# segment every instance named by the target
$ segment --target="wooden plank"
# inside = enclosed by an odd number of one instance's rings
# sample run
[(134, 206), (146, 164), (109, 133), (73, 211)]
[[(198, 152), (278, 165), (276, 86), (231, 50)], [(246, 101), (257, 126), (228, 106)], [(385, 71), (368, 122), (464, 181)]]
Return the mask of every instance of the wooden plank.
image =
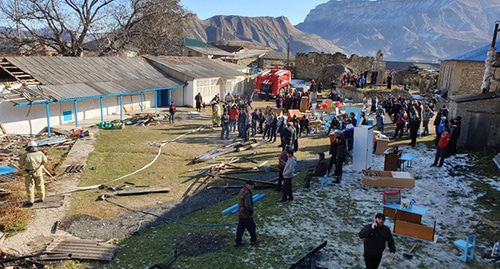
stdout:
[(402, 188), (414, 188), (415, 186), (415, 180), (413, 179), (399, 179), (388, 177), (363, 177), (361, 181), (362, 184), (367, 186), (378, 187)]
[(171, 189), (169, 188), (162, 188), (152, 187), (150, 188), (135, 188), (131, 190), (121, 191), (114, 192), (112, 195), (121, 196), (144, 195), (146, 194), (161, 193), (167, 193), (171, 191)]
[[(392, 231), (396, 234), (403, 235), (411, 237), (429, 241), (433, 241), (434, 239), (435, 228), (431, 227), (404, 221), (400, 220), (396, 220), (394, 224), (394, 231)], [(398, 212), (398, 216), (399, 218), (399, 214)]]
[(314, 256), (315, 255), (322, 249), (327, 246), (327, 241), (325, 241), (310, 251), (305, 255), (303, 256), (289, 267), (289, 269), (302, 268), (302, 267), (306, 261), (308, 259)]
[(273, 186), (273, 187), (277, 186), (277, 183), (273, 182), (259, 180), (247, 179), (235, 177), (220, 175), (218, 176), (223, 179), (234, 180), (241, 181), (245, 182), (248, 181), (260, 184)]

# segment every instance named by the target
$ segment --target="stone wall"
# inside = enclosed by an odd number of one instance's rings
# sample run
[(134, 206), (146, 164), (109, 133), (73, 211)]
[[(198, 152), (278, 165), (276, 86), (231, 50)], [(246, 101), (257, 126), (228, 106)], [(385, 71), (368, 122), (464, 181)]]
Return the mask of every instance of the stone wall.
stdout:
[(367, 71), (371, 71), (374, 59), (373, 57), (364, 57), (355, 55), (351, 55), (351, 57), (347, 57), (347, 55), (340, 53), (331, 54), (314, 52), (308, 53), (296, 53), (296, 77), (299, 79), (309, 80), (314, 79), (319, 81), (321, 78), (323, 83), (328, 83), (333, 79), (339, 80), (336, 78), (322, 78), (321, 75), (326, 67), (330, 65), (341, 65), (350, 69), (357, 74)]
[(462, 116), (462, 125), (461, 134), (459, 138), (458, 146), (473, 149), (483, 149), (486, 147), (500, 148), (500, 97), (487, 99), (474, 101), (458, 103), (454, 102), (449, 102), (450, 110), (450, 115), (453, 117)]
[(481, 92), (481, 87), (484, 71), (484, 63), (482, 62), (449, 61), (444, 61), (441, 66), (440, 75), (438, 82), (438, 89), (444, 91), (448, 91), (448, 97), (482, 93)]

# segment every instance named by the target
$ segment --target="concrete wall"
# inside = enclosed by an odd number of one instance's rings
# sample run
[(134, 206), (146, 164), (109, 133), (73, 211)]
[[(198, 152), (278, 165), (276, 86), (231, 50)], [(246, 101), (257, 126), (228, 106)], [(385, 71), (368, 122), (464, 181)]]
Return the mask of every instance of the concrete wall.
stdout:
[[(339, 64), (351, 68), (357, 74), (366, 71), (371, 71), (374, 60), (374, 57), (362, 57), (355, 55), (348, 57), (344, 54), (340, 53), (331, 54), (323, 53), (312, 52), (308, 53), (296, 53), (295, 66), (296, 74), (297, 78), (308, 80), (313, 79), (318, 80), (320, 77), (324, 68), (329, 65)], [(339, 78), (330, 78), (334, 80)]]
[[(0, 120), (8, 133), (21, 134), (35, 134), (47, 126), (47, 122), (45, 105), (35, 105), (31, 107), (15, 107), (13, 103), (9, 102), (0, 103)], [(73, 102), (66, 102), (64, 103), (52, 103), (49, 105), (50, 109), (50, 125), (54, 126), (71, 123), (75, 121)], [(100, 121), (100, 108), (99, 99), (92, 99), (78, 102), (78, 121), (93, 119), (97, 122)], [(110, 115), (119, 115), (119, 97), (103, 98), (103, 109), (105, 118)], [(140, 95), (133, 96), (123, 96), (124, 112), (140, 111)], [(155, 93), (146, 93), (144, 97), (144, 104), (145, 108), (149, 108), (155, 105)], [(63, 115), (64, 111), (72, 111), (71, 120), (65, 120)]]
[(482, 62), (447, 61), (441, 63), (440, 75), (438, 82), (438, 89), (444, 91), (448, 91), (448, 97), (473, 94), (477, 94), (481, 93), (481, 87), (484, 71), (484, 63)]
[[(461, 134), (459, 138), (458, 145), (462, 147), (477, 149), (484, 149), (484, 147), (500, 147), (500, 98), (493, 98), (495, 99), (490, 99), (459, 103), (453, 102), (449, 103), (451, 117), (462, 116), (462, 125)], [(475, 124), (479, 121), (479, 125)]]

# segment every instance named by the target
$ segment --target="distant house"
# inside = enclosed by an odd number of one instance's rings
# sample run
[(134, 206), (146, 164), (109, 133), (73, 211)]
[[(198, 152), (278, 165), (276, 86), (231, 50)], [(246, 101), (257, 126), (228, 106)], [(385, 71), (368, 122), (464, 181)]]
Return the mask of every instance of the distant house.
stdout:
[[(483, 78), (485, 66), (486, 55), (490, 45), (489, 45), (470, 51), (461, 55), (450, 57), (442, 61), (440, 71), (440, 76), (438, 82), (438, 88), (449, 97), (467, 95), (476, 94), (481, 92), (481, 86)], [(500, 77), (500, 68), (496, 68), (495, 75), (496, 79)], [(491, 91), (498, 91), (499, 84), (492, 85)], [(500, 38), (496, 45), (497, 49), (500, 45)]]
[(159, 97), (165, 91), (182, 91), (184, 87), (183, 83), (159, 71), (142, 58), (108, 57), (6, 57), (0, 59), (0, 121), (8, 133), (23, 134), (37, 134), (43, 127), (74, 123), (76, 127), (81, 120), (95, 119), (96, 123), (113, 114), (123, 116), (124, 112), (137, 111), (160, 106)]
[(204, 102), (208, 104), (215, 94), (219, 93), (222, 99), (227, 93), (243, 95), (247, 89), (253, 89), (253, 82), (246, 74), (246, 67), (229, 63), (219, 60), (213, 60), (203, 57), (191, 57), (159, 56), (157, 57), (149, 56), (145, 58), (153, 65), (164, 73), (184, 83), (185, 87), (183, 91), (172, 91), (171, 100), (176, 102), (178, 105), (191, 106), (195, 106), (195, 96), (200, 92)]
[(211, 59), (221, 59), (232, 58), (234, 55), (231, 53), (204, 42), (198, 40), (190, 39), (184, 39), (181, 48), (181, 52), (182, 56), (193, 57), (205, 57)]
[(289, 65), (290, 69), (295, 67), (295, 54), (290, 53), (289, 57), (287, 57), (287, 52), (269, 51), (263, 55), (259, 57), (258, 66), (263, 69), (267, 69), (278, 66), (280, 67), (284, 67), (288, 65)]

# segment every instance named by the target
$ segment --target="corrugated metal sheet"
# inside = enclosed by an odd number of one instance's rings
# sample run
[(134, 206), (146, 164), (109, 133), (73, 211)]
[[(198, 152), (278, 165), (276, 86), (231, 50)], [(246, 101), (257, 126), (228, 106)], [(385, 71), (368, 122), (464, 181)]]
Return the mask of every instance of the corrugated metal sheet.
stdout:
[(151, 56), (146, 58), (162, 66), (182, 73), (194, 78), (212, 78), (219, 77), (228, 78), (232, 77), (243, 76), (244, 72), (238, 71), (246, 68), (241, 66), (221, 61), (222, 60), (213, 60), (203, 57), (183, 57), (167, 56), (153, 57)]
[(165, 74), (159, 71), (142, 57), (127, 58), (125, 57), (7, 57), (5, 59), (43, 84), (42, 88), (49, 89), (52, 94), (56, 99), (85, 97), (114, 93), (128, 92), (173, 86), (182, 85), (182, 82), (169, 77)]
[(69, 258), (76, 259), (88, 260), (111, 261), (115, 253), (118, 249), (118, 247), (113, 245), (98, 242), (89, 240), (73, 239), (56, 239), (48, 246), (44, 252), (45, 256), (44, 259), (49, 260), (65, 259)]
[[(486, 59), (487, 53), (489, 49), (491, 46), (491, 44), (484, 46), (464, 53), (460, 55), (457, 55), (449, 57), (444, 59), (446, 61), (473, 61), (484, 62)], [(496, 43), (496, 48), (500, 48), (500, 39), (498, 39)]]

